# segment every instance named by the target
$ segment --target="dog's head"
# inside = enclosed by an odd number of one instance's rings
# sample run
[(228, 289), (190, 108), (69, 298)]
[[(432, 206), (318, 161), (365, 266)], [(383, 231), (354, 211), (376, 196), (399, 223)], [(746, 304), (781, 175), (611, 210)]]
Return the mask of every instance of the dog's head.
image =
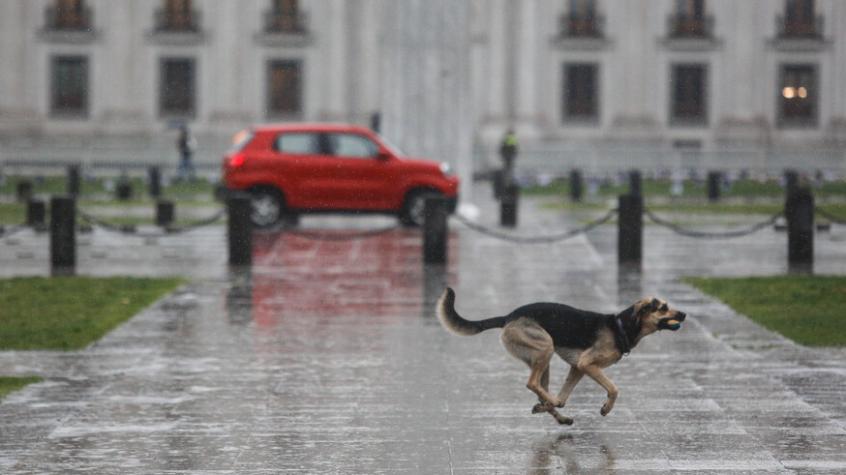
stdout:
[(639, 332), (643, 336), (661, 330), (668, 330), (675, 331), (681, 328), (681, 323), (686, 319), (686, 314), (678, 310), (670, 308), (666, 301), (656, 298), (646, 298), (640, 300), (633, 305), (632, 310), (632, 318), (641, 331)]

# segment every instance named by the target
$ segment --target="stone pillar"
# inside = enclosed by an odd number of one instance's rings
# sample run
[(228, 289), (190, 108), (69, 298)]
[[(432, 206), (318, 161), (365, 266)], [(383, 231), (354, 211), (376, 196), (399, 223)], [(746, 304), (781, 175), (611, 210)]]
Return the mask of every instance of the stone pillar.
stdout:
[(538, 69), (538, 53), (544, 50), (538, 42), (538, 29), (535, 25), (541, 24), (537, 17), (538, 2), (532, 0), (520, 2), (519, 24), (514, 26), (518, 29), (511, 34), (519, 37), (519, 46), (516, 60), (513, 64), (516, 80), (517, 107), (516, 114), (519, 121), (524, 127), (520, 127), (521, 134), (525, 137), (525, 128), (534, 126), (539, 108), (536, 99), (536, 92), (538, 88), (536, 82)]
[(332, 2), (329, 21), (332, 27), (328, 30), (329, 37), (327, 39), (330, 43), (328, 54), (330, 69), (329, 87), (327, 91), (327, 101), (325, 105), (325, 119), (336, 121), (343, 121), (347, 119), (347, 84), (351, 79), (348, 74), (347, 62), (349, 47), (348, 42), (349, 36), (348, 31), (351, 27), (347, 13), (348, 6), (346, 1)]
[(383, 34), (382, 88), (383, 134), (410, 155), (450, 162), (462, 180), (461, 196), (464, 200), (471, 196), (472, 176), (472, 139), (473, 131), (470, 94), (469, 3), (462, 0), (408, 0), (400, 2), (388, 2), (384, 3)]
[[(34, 24), (42, 25), (44, 8), (41, 2), (34, 2), (26, 0), (5, 0), (3, 7), (3, 13), (0, 17), (0, 57), (3, 63), (0, 72), (0, 125), (7, 127), (19, 127), (23, 129), (36, 124), (39, 99), (48, 93), (49, 79), (40, 79), (39, 71), (45, 75), (44, 68), (36, 61), (37, 43), (34, 39), (37, 32), (31, 28)], [(34, 85), (43, 86), (44, 92)]]
[[(198, 92), (204, 90), (198, 86), (203, 77), (213, 77), (212, 81), (205, 81), (207, 96), (212, 105), (209, 114), (209, 122), (226, 137), (256, 114), (264, 115), (265, 102), (261, 99), (258, 110), (250, 112), (245, 105), (247, 96), (254, 93), (248, 85), (258, 85), (260, 98), (265, 98), (267, 67), (266, 61), (252, 61), (257, 44), (253, 36), (262, 30), (264, 20), (263, 15), (270, 7), (270, 2), (264, 2), (260, 5), (254, 2), (219, 2), (214, 9), (206, 8), (201, 11), (204, 30), (211, 33), (208, 41), (216, 46), (209, 49), (208, 56), (211, 60), (202, 65), (198, 56), (197, 65)], [(205, 100), (198, 96), (198, 101)]]
[[(480, 13), (484, 19), (483, 29), (485, 36), (485, 42), (482, 46), (480, 54), (482, 58), (480, 67), (482, 71), (482, 81), (484, 85), (483, 102), (479, 105), (486, 121), (492, 121), (496, 123), (504, 123), (507, 119), (507, 88), (505, 71), (506, 65), (505, 61), (507, 48), (505, 36), (507, 33), (505, 29), (506, 20), (505, 11), (505, 0), (485, 0), (485, 11)], [(468, 18), (468, 29), (470, 21)]]

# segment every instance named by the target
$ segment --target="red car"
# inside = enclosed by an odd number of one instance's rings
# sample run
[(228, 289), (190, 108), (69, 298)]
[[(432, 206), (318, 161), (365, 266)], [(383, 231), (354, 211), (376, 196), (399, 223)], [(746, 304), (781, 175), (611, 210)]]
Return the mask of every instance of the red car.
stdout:
[(450, 212), (454, 211), (457, 200), (459, 179), (451, 175), (447, 164), (403, 157), (377, 134), (366, 128), (353, 125), (311, 124), (259, 125), (236, 135), (234, 148), (225, 158), (223, 164), (223, 179), (227, 190), (248, 191), (252, 197), (252, 222), (259, 227), (268, 227), (284, 219), (294, 223), (298, 214), (320, 212), (368, 212), (396, 214), (403, 224), (414, 226), (422, 224), (425, 199), (431, 196), (444, 196), (450, 201)]

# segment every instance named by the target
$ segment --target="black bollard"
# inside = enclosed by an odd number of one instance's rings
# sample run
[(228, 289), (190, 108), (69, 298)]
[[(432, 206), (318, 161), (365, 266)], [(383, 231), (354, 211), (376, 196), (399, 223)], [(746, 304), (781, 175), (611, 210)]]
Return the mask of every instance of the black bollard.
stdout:
[(642, 219), (643, 207), (643, 200), (642, 196), (636, 195), (621, 195), (618, 199), (618, 262), (622, 264), (634, 264), (639, 266), (642, 260), (642, 245), (643, 223)]
[(719, 201), (721, 192), (721, 182), (722, 176), (720, 172), (716, 171), (709, 171), (707, 177), (707, 190), (708, 200), (711, 202), (715, 202)]
[(45, 227), (46, 207), (44, 200), (30, 199), (27, 204), (26, 217), (26, 221), (27, 225), (33, 228), (37, 231), (43, 231)]
[(442, 197), (430, 197), (425, 200), (424, 217), (423, 242), (424, 263), (429, 264), (443, 264), (447, 262), (448, 224), (448, 201)]
[(228, 234), (229, 264), (235, 266), (248, 266), (252, 264), (252, 240), (251, 203), (249, 195), (240, 193), (236, 194), (234, 193), (227, 199), (228, 221)]
[(569, 181), (569, 189), (570, 197), (572, 201), (577, 203), (582, 201), (583, 193), (583, 177), (581, 172), (576, 169), (570, 170)]
[(505, 173), (504, 169), (498, 169), (493, 172), (492, 181), (493, 191), (493, 195), (494, 199), (498, 200), (502, 199), (505, 182)]
[(161, 176), (159, 167), (153, 166), (148, 168), (149, 195), (154, 198), (157, 198), (161, 196)]
[(66, 186), (66, 191), (69, 196), (74, 197), (79, 196), (81, 188), (80, 167), (79, 165), (70, 165), (67, 167)]
[(814, 199), (810, 190), (801, 188), (795, 190), (787, 199), (785, 206), (785, 212), (787, 224), (788, 240), (788, 265), (791, 270), (811, 272), (813, 268), (814, 242)]
[(130, 181), (127, 177), (123, 176), (118, 180), (115, 190), (117, 200), (128, 201), (132, 196), (133, 191), (132, 186)]
[(519, 188), (514, 182), (510, 182), (505, 185), (500, 203), (500, 225), (504, 227), (510, 227), (512, 228), (517, 226), (518, 218), (519, 194)]
[(795, 191), (799, 189), (799, 173), (795, 170), (789, 169), (784, 171), (785, 189), (785, 195), (788, 199)]
[(75, 201), (72, 197), (58, 196), (53, 196), (50, 203), (50, 253), (52, 270), (61, 272), (73, 271), (76, 263), (76, 245), (75, 234), (76, 210)]
[(18, 202), (27, 202), (32, 198), (33, 194), (33, 183), (28, 180), (23, 180), (16, 183), (16, 198)]
[(639, 170), (631, 170), (629, 173), (629, 194), (635, 196), (642, 196), (642, 179), (641, 174)]
[(156, 225), (162, 227), (167, 227), (173, 223), (175, 215), (175, 206), (172, 201), (160, 200), (156, 204)]

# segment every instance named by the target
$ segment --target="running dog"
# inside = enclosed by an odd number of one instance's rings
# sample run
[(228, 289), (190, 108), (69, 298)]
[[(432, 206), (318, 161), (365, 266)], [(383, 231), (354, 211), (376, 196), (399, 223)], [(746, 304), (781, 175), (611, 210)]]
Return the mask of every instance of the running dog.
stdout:
[[(686, 317), (685, 313), (669, 308), (667, 302), (654, 298), (644, 298), (617, 314), (603, 314), (577, 309), (563, 304), (551, 303), (535, 303), (520, 307), (507, 315), (478, 321), (468, 321), (455, 311), (455, 292), (448, 287), (437, 302), (436, 311), (441, 324), (448, 330), (459, 335), (473, 335), (492, 328), (502, 328), (501, 340), (510, 354), (528, 365), (531, 370), (527, 388), (537, 395), (540, 402), (533, 407), (532, 413), (548, 412), (561, 424), (571, 425), (574, 419), (560, 415), (556, 409), (564, 406), (577, 383), (586, 375), (595, 381), (607, 391), (607, 398), (600, 411), (602, 417), (610, 413), (619, 394), (618, 387), (604, 374), (603, 369), (615, 364), (645, 337), (659, 330), (678, 330)], [(557, 354), (570, 365), (570, 371), (559, 393), (555, 396), (549, 393), (549, 365), (553, 354)]]

